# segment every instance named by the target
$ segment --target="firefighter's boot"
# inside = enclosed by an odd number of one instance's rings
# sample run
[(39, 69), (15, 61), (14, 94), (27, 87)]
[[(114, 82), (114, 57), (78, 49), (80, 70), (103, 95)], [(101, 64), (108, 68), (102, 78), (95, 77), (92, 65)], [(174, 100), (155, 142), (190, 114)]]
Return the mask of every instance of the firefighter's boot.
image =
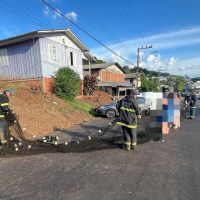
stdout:
[(131, 149), (135, 150), (137, 145), (137, 143), (135, 142), (131, 144)]
[(131, 150), (131, 145), (126, 143), (125, 142), (122, 146), (122, 149), (129, 151)]

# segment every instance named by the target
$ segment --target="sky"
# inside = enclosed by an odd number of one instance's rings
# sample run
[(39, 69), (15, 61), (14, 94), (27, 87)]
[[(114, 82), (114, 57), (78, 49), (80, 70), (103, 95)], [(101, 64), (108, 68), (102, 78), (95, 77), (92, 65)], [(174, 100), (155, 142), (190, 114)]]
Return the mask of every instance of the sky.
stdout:
[[(187, 75), (191, 77), (200, 77), (200, 0), (49, 0), (47, 1), (68, 18), (80, 26), (86, 31), (98, 40), (106, 45), (118, 54), (133, 64), (128, 66), (133, 68), (136, 64), (137, 48), (152, 46), (152, 48), (140, 50), (140, 67), (146, 68), (152, 70), (160, 70), (178, 75)], [(123, 66), (129, 64), (118, 57), (82, 32), (68, 21), (64, 20), (59, 14), (54, 12), (39, 0), (0, 0), (0, 40), (10, 37), (36, 30), (59, 29), (70, 28), (90, 50), (90, 52), (98, 58), (110, 62), (118, 62)]]

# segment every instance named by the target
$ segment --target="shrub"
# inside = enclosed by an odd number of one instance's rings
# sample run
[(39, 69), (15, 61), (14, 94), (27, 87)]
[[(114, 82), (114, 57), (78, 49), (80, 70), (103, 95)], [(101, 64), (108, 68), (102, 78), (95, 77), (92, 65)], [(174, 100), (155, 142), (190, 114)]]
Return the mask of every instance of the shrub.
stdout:
[(55, 77), (54, 86), (54, 93), (58, 96), (64, 99), (69, 100), (74, 100), (75, 96), (79, 94), (81, 90), (81, 80), (79, 74), (78, 74), (73, 70), (67, 67), (63, 67), (58, 70)]
[(97, 88), (96, 83), (97, 85), (97, 79), (96, 77), (92, 75), (93, 76), (86, 75), (84, 78), (83, 83), (84, 91), (84, 95), (91, 95)]

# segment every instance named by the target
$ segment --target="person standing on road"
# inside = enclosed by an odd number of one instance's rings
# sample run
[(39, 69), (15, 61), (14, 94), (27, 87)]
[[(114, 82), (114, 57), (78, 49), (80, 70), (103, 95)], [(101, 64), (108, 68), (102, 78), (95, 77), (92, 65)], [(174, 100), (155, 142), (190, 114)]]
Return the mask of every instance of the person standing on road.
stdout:
[(195, 92), (192, 92), (191, 94), (190, 109), (190, 119), (196, 118), (195, 117), (196, 103), (196, 96)]
[(12, 90), (11, 92), (8, 88), (6, 91), (5, 89), (3, 93), (0, 93), (0, 145), (3, 145), (8, 144), (9, 140), (9, 131), (8, 124), (5, 118), (5, 116), (9, 109), (9, 98), (8, 98), (11, 94), (12, 96)]
[(141, 117), (137, 101), (136, 97), (139, 94), (137, 90), (127, 90), (127, 96), (120, 100), (117, 105), (117, 108), (119, 112), (119, 117), (117, 123), (118, 126), (119, 124), (122, 128), (124, 140), (124, 142), (122, 146), (122, 148), (126, 150), (135, 149), (135, 148), (137, 144), (137, 119)]
[(190, 92), (189, 95), (188, 93), (184, 100), (185, 106), (185, 107), (189, 109), (189, 119), (191, 119), (195, 118), (195, 112), (196, 106), (195, 108), (196, 104), (196, 94), (194, 92)]

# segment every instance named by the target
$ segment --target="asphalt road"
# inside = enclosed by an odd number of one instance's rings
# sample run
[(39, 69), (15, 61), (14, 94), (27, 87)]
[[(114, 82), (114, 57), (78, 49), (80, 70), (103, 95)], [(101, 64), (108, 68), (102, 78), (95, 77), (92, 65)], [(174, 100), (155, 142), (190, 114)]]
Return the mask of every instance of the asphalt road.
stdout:
[[(17, 199), (21, 200), (26, 199), (40, 199), (89, 200), (122, 200), (126, 199), (149, 200), (200, 200), (200, 116), (200, 111), (198, 110), (196, 119), (192, 120), (183, 120), (181, 128), (176, 130), (165, 136), (165, 143), (150, 141), (142, 144), (134, 151), (127, 152), (119, 149), (117, 145), (98, 149), (94, 149), (90, 151), (66, 153), (46, 153), (37, 155), (25, 156), (17, 156), (5, 158), (0, 158), (0, 199)], [(91, 125), (96, 131), (100, 126), (105, 127), (110, 121), (98, 119), (98, 127), (94, 121)], [(113, 126), (112, 132), (119, 132), (117, 128)]]

